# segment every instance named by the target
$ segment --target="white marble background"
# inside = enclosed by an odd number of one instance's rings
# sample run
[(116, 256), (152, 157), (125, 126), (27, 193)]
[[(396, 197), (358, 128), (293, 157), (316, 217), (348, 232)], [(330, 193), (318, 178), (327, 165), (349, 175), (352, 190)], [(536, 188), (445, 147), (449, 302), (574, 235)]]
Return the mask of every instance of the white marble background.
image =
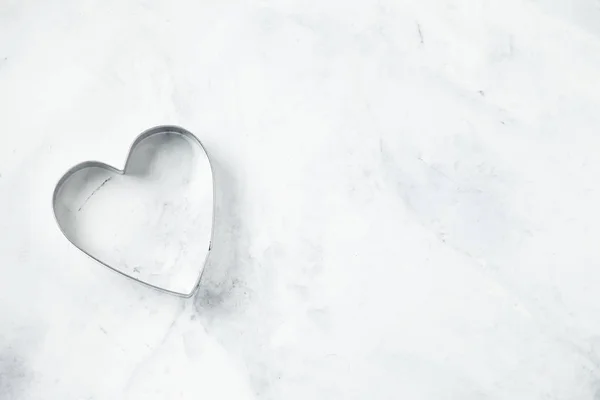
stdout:
[[(0, 400), (209, 399), (459, 399), (600, 400), (600, 90), (600, 4), (593, 0), (447, 0), (81, 1), (3, 0), (0, 4), (0, 358)], [(217, 179), (217, 228), (213, 252), (196, 298), (184, 300), (161, 294), (114, 274), (82, 255), (61, 235), (53, 219), (50, 201), (56, 179), (74, 163), (93, 158), (121, 167), (132, 139), (142, 130), (163, 123), (179, 124), (200, 136), (214, 160)]]

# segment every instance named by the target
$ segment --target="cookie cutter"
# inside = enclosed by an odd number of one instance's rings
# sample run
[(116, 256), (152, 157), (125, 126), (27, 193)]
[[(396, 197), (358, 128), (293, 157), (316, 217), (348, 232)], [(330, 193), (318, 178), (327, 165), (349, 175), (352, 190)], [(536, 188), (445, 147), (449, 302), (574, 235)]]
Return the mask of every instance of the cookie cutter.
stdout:
[[(65, 172), (56, 184), (52, 198), (52, 206), (55, 220), (59, 228), (63, 235), (69, 242), (83, 253), (98, 263), (111, 270), (123, 276), (141, 284), (164, 293), (185, 298), (190, 298), (195, 294), (198, 288), (205, 268), (212, 249), (212, 245), (214, 237), (214, 232), (216, 208), (216, 190), (213, 164), (209, 155), (201, 141), (193, 134), (189, 131), (181, 127), (173, 125), (160, 125), (149, 129), (139, 134), (130, 146), (126, 159), (124, 168), (121, 170), (100, 161), (85, 161), (75, 165)], [(76, 244), (65, 231), (59, 220), (56, 209), (58, 196), (61, 189), (67, 180), (78, 171), (92, 167), (98, 167), (119, 175), (126, 175), (133, 150), (143, 141), (151, 136), (169, 133), (175, 133), (189, 139), (199, 147), (207, 158), (210, 170), (212, 185), (212, 218), (210, 230), (210, 237), (207, 254), (194, 285), (189, 293), (183, 293), (167, 289), (158, 285), (155, 285), (135, 277), (103, 261)]]

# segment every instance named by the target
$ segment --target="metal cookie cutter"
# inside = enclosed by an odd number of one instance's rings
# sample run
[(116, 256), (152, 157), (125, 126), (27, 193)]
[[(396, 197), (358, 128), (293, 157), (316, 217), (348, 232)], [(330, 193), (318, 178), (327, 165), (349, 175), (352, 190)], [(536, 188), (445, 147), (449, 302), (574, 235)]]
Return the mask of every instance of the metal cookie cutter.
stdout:
[[(123, 171), (104, 163), (96, 161), (87, 161), (76, 165), (68, 170), (56, 184), (53, 194), (52, 203), (55, 219), (63, 235), (77, 248), (95, 261), (121, 275), (147, 286), (163, 292), (182, 297), (189, 298), (195, 293), (199, 285), (201, 277), (212, 247), (215, 219), (215, 188), (214, 171), (212, 163), (205, 148), (199, 139), (192, 133), (181, 127), (165, 125), (154, 127), (143, 132), (136, 138), (130, 147)], [(59, 208), (64, 209), (64, 205), (59, 203), (61, 192), (70, 178), (85, 170), (100, 169), (115, 176), (127, 176), (130, 169), (131, 156), (139, 145), (145, 140), (158, 135), (178, 135), (188, 140), (201, 150), (198, 154), (205, 157), (210, 171), (207, 172), (211, 181), (210, 188), (212, 192), (211, 204), (210, 232), (205, 230), (205, 236), (209, 236), (205, 257), (202, 263), (191, 267), (188, 276), (196, 279), (192, 286), (187, 282), (186, 287), (191, 287), (190, 291), (181, 291), (168, 288), (163, 285), (149, 282), (148, 280), (127, 272), (124, 268), (114, 262), (103, 261), (100, 256), (88, 250), (70, 235), (62, 224), (59, 215)], [(198, 246), (193, 243), (193, 248)], [(105, 181), (100, 186), (104, 185)]]

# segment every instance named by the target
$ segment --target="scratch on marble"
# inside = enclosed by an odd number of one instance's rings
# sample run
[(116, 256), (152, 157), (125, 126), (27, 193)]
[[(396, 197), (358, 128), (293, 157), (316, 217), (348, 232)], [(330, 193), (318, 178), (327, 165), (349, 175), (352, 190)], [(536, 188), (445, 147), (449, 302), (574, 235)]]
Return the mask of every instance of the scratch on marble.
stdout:
[(420, 155), (416, 158), (422, 163), (429, 169), (458, 186), (457, 182), (456, 182), (446, 174), (440, 170), (424, 160)]
[(417, 27), (420, 39), (420, 43), (423, 44), (424, 44), (424, 39), (420, 24), (417, 21)]
[(456, 188), (459, 192), (464, 193), (480, 193), (478, 194), (484, 193), (481, 189), (470, 187), (462, 185), (454, 179), (449, 176), (438, 168), (425, 161), (421, 156), (415, 157), (426, 166), (425, 167), (452, 183)]
[(105, 180), (88, 196), (83, 203), (79, 208), (78, 211), (81, 211), (82, 209), (93, 196), (109, 181), (113, 178), (111, 177), (110, 177)]
[(152, 346), (146, 345), (150, 350), (149, 354), (146, 355), (142, 361), (141, 359), (134, 368), (129, 377), (125, 386), (127, 390), (131, 387), (133, 383), (147, 362), (155, 357), (158, 352), (165, 344), (169, 338), (178, 321), (184, 310), (183, 303), (178, 312), (174, 315), (173, 319), (160, 340), (156, 345)]

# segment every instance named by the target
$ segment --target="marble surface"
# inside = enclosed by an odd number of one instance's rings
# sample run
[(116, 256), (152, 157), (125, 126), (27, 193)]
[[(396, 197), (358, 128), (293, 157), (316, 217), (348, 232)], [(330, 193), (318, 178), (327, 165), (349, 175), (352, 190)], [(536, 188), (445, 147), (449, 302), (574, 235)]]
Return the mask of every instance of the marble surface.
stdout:
[[(0, 7), (0, 255), (0, 394), (2, 400), (204, 399), (476, 399), (579, 400), (600, 399), (600, 255), (598, 251), (600, 182), (600, 7), (594, 0), (470, 0), (188, 1), (77, 1), (5, 0)], [(165, 123), (181, 125), (199, 136), (213, 159), (217, 181), (214, 247), (195, 298), (185, 300), (158, 293), (109, 271), (79, 252), (61, 234), (52, 215), (51, 196), (56, 182), (70, 166), (90, 158), (121, 167), (131, 143), (142, 130)]]

